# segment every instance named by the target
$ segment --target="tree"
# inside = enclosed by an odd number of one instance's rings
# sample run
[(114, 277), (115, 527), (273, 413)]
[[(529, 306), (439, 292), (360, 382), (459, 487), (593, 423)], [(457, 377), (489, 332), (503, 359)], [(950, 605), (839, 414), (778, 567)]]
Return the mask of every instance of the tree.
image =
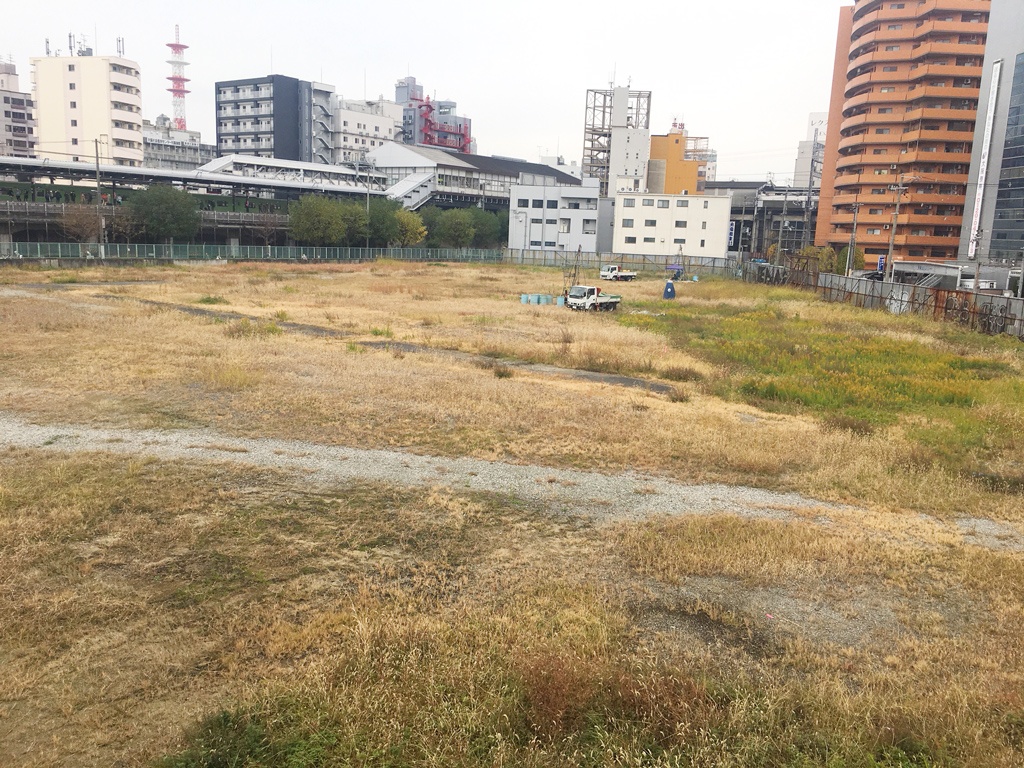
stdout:
[(427, 232), (422, 217), (416, 213), (403, 208), (395, 212), (395, 217), (398, 228), (398, 235), (394, 243), (402, 247), (410, 247), (420, 244), (426, 238)]
[(462, 248), (467, 247), (472, 243), (475, 233), (472, 214), (464, 209), (452, 209), (443, 211), (438, 218), (438, 234), (439, 245), (456, 248)]
[(375, 199), (370, 202), (369, 211), (369, 226), (370, 244), (374, 247), (388, 247), (399, 240), (399, 225), (396, 216), (401, 209), (401, 205), (397, 202), (383, 199)]
[(835, 251), (830, 247), (824, 247), (820, 248), (813, 246), (807, 246), (800, 250), (800, 255), (804, 257), (817, 259), (819, 272), (833, 273), (837, 272), (837, 259)]
[(344, 234), (342, 240), (343, 244), (349, 247), (358, 247), (366, 245), (368, 226), (368, 219), (366, 210), (363, 204), (354, 202), (339, 202), (339, 207), (341, 218), (344, 224)]
[(341, 203), (316, 195), (305, 195), (289, 207), (289, 228), (294, 239), (299, 243), (316, 247), (336, 246), (346, 238), (347, 231)]
[(100, 237), (100, 216), (95, 206), (75, 205), (69, 205), (64, 208), (61, 225), (69, 239), (79, 242), (98, 242)]
[[(851, 268), (857, 270), (863, 270), (865, 266), (865, 255), (862, 249), (855, 248)], [(847, 254), (849, 250), (849, 245), (840, 250), (837, 256), (837, 267), (836, 271), (845, 274), (847, 259)]]
[(199, 231), (200, 219), (195, 198), (188, 193), (168, 185), (153, 185), (147, 189), (134, 194), (127, 206), (140, 224), (147, 237), (153, 240), (172, 240), (187, 241), (193, 239)]
[(110, 221), (111, 238), (117, 240), (121, 240), (130, 245), (142, 231), (142, 224), (137, 218), (132, 209), (126, 206), (111, 208), (112, 217)]
[(501, 238), (500, 226), (496, 215), (483, 209), (474, 207), (469, 209), (472, 219), (472, 224), (475, 231), (471, 244), (475, 248), (486, 248), (493, 247)]
[(428, 248), (434, 248), (439, 247), (439, 237), (440, 231), (439, 226), (442, 210), (434, 206), (427, 206), (420, 209), (419, 214), (427, 231), (424, 246)]

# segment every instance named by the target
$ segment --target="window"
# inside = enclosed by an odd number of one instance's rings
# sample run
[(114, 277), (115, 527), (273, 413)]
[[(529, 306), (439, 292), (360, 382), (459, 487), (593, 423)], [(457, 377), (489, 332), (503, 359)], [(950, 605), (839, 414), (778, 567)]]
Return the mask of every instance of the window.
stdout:
[(557, 224), (557, 220), (553, 219), (547, 219), (546, 218), (545, 223), (549, 225), (555, 225)]
[(570, 233), (571, 229), (571, 219), (559, 219), (559, 233)]
[(906, 4), (902, 3), (894, 3), (890, 5), (890, 9), (897, 10), (904, 9)]
[(889, 30), (898, 30), (902, 29), (902, 24), (891, 24), (886, 28)]
[(878, 228), (868, 228), (866, 231), (868, 235), (880, 235), (882, 231)]
[(70, 108), (74, 109), (77, 108), (77, 102), (73, 101), (71, 101), (70, 104)]
[(75, 71), (75, 65), (73, 64), (69, 64), (68, 67), (68, 71), (71, 72)]
[(635, 244), (637, 241), (636, 237), (626, 237), (625, 239), (625, 243), (630, 244)]
[(532, 224), (541, 225), (543, 224), (543, 220), (539, 218), (533, 218), (530, 220)]
[(869, 214), (872, 215), (882, 215), (885, 211), (881, 208), (870, 208), (869, 210)]
[(884, 51), (898, 51), (900, 50), (900, 46), (898, 45), (890, 45), (885, 47)]
[(706, 242), (703, 238), (700, 242), (700, 247), (703, 248), (705, 247)]
[(634, 219), (622, 219), (622, 228), (632, 228), (634, 225)]
[(684, 207), (682, 208), (688, 207), (689, 200), (681, 200), (681, 199), (676, 201), (676, 206), (679, 207)]
[(874, 169), (874, 175), (887, 175), (888, 173), (888, 169), (880, 168), (882, 169)]
[(655, 201), (652, 199), (643, 199), (643, 203), (642, 201), (643, 206), (648, 207), (653, 207)]
[(875, 155), (882, 155), (887, 153), (887, 150), (883, 148), (875, 148), (877, 149), (873, 149), (872, 154)]
[(517, 207), (522, 208), (528, 208), (529, 206), (529, 200), (527, 199), (518, 199)]
[(682, 238), (677, 238), (673, 240), (673, 243), (677, 245), (684, 245), (686, 242), (686, 240)]
[(74, 83), (70, 83), (69, 86), (69, 90), (75, 90), (76, 88), (76, 84)]
[(557, 209), (558, 207), (558, 200), (548, 200), (547, 203), (546, 207), (549, 209)]
[(708, 222), (704, 221), (702, 223), (702, 230), (706, 230), (707, 228), (707, 223)]
[(665, 209), (669, 208), (669, 200), (657, 200), (657, 207), (660, 209)]
[(876, 134), (888, 134), (890, 133), (890, 129), (888, 128), (876, 128), (875, 131)]
[(530, 245), (533, 247), (538, 247), (542, 246), (542, 242), (538, 240), (536, 241), (530, 241)]
[(674, 224), (675, 228), (686, 228), (687, 226), (687, 221), (683, 220), (676, 220)]
[(892, 87), (889, 86), (885, 87), (881, 87), (880, 90), (881, 93), (892, 93), (896, 91), (895, 87)]
[(583, 234), (596, 234), (597, 223), (596, 219), (583, 219)]
[(547, 247), (554, 247), (556, 246), (556, 242), (552, 241), (545, 241), (544, 246)]
[(703, 207), (704, 209), (708, 209), (709, 207), (709, 202), (708, 200), (704, 200), (703, 203)]
[(623, 207), (635, 207), (635, 198), (623, 198)]
[(73, 145), (78, 145), (78, 138), (72, 138), (71, 143)]
[(898, 67), (894, 66), (884, 66), (882, 70), (884, 72), (894, 72), (898, 71)]
[(655, 238), (653, 237), (645, 237), (643, 240), (644, 243), (653, 243), (655, 242)]
[(532, 208), (537, 209), (543, 208), (543, 200), (539, 200), (535, 199), (532, 202)]
[(657, 225), (657, 221), (648, 219), (649, 220), (645, 220), (645, 227), (656, 227)]

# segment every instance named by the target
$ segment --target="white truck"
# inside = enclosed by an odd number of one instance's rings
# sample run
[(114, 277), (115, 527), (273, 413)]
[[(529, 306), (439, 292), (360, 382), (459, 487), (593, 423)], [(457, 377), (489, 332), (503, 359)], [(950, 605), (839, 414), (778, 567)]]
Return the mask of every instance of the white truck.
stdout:
[(614, 311), (622, 300), (622, 296), (603, 293), (601, 287), (576, 285), (571, 287), (566, 296), (565, 304), (572, 310), (591, 311)]
[(622, 281), (631, 281), (637, 277), (637, 273), (633, 271), (624, 270), (618, 265), (608, 265), (603, 267), (600, 272), (600, 278), (605, 280)]

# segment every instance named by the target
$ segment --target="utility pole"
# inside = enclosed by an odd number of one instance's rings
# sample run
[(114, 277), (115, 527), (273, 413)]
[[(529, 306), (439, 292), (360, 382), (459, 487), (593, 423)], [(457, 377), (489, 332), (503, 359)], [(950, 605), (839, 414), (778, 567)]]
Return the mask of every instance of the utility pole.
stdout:
[(898, 218), (902, 194), (907, 188), (903, 183), (905, 174), (900, 174), (898, 184), (890, 187), (891, 190), (896, 192), (895, 210), (891, 227), (886, 266), (886, 272), (889, 277), (889, 282), (894, 282), (894, 271), (893, 256), (895, 237), (898, 224)]
[(813, 135), (810, 166), (806, 199), (804, 214), (804, 223), (803, 234), (801, 244), (801, 250), (806, 249), (810, 243), (809, 240), (811, 215), (811, 206), (812, 196), (815, 178), (815, 159), (817, 152), (819, 128), (815, 127)]
[(103, 249), (104, 233), (105, 227), (101, 210), (101, 186), (99, 156), (99, 138), (94, 139), (96, 170), (96, 200), (98, 229), (97, 236), (98, 254), (100, 258), (104, 258)]
[(782, 210), (779, 231), (779, 235), (777, 245), (776, 262), (777, 266), (782, 264), (783, 252), (783, 238), (786, 225), (786, 216), (788, 204), (788, 188), (785, 189), (784, 196), (784, 202)]
[(846, 277), (850, 277), (851, 273), (856, 245), (856, 237), (858, 214), (862, 203), (856, 202), (852, 206), (854, 216), (847, 256), (845, 273)]

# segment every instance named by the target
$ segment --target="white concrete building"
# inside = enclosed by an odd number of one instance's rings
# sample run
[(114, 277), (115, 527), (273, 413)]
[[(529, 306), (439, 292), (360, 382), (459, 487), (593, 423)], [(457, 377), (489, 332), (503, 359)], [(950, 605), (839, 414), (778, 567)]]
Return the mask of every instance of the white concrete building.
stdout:
[(334, 111), (334, 163), (364, 161), (367, 153), (387, 142), (401, 141), (403, 134), (403, 107), (397, 103), (387, 101), (382, 98), (374, 101), (338, 99)]
[(597, 251), (599, 185), (597, 179), (587, 179), (582, 186), (567, 186), (513, 185), (510, 190), (509, 249), (520, 249), (575, 252), (579, 249), (589, 253)]
[(39, 145), (36, 156), (76, 161), (94, 159), (98, 150), (100, 163), (141, 168), (144, 159), (142, 121), (141, 79), (138, 64), (123, 57), (80, 55), (64, 57), (32, 58), (34, 99), (36, 103)]
[(794, 179), (793, 186), (799, 188), (820, 188), (821, 182), (825, 143), (828, 121), (828, 113), (811, 113), (808, 122), (807, 139), (798, 144), (798, 153), (794, 173)]
[(729, 242), (731, 207), (731, 196), (655, 195), (620, 192), (615, 197), (615, 219), (612, 251), (617, 254), (718, 258), (726, 258)]
[(144, 163), (145, 167), (184, 170), (196, 169), (216, 158), (216, 146), (202, 143), (200, 131), (176, 129), (173, 122), (167, 115), (159, 115), (154, 123), (143, 119)]
[(0, 100), (2, 104), (0, 115), (0, 155), (20, 157), (34, 157), (36, 152), (37, 136), (37, 121), (35, 115), (35, 106), (30, 94), (20, 90), (19, 80), (14, 63), (0, 62)]
[(625, 87), (616, 87), (609, 90), (588, 90), (584, 137), (583, 177), (600, 179), (602, 197), (613, 197), (617, 191), (640, 191), (646, 188), (650, 150), (650, 113), (651, 91), (633, 91)]

